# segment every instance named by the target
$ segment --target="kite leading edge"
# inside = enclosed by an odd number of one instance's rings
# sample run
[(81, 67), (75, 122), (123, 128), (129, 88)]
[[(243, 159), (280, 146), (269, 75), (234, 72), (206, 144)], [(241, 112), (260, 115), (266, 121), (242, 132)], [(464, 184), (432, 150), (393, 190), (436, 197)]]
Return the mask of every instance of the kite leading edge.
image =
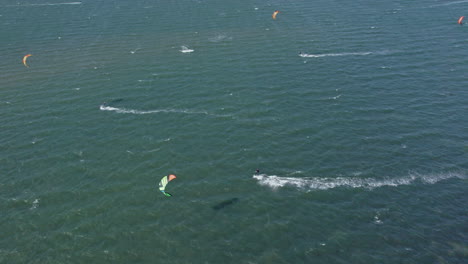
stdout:
[(28, 54), (24, 56), (22, 61), (25, 66), (28, 67), (29, 67), (27, 64), (27, 58), (33, 55), (29, 54)]

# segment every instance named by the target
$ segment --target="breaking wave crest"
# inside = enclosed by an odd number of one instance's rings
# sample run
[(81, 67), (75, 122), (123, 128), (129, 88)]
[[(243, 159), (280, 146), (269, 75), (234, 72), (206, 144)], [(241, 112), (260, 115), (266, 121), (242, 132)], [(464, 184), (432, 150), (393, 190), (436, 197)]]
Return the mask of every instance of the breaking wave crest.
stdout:
[(254, 175), (253, 178), (257, 180), (259, 184), (275, 189), (286, 186), (291, 186), (308, 190), (324, 190), (342, 187), (347, 188), (359, 188), (372, 189), (387, 186), (397, 187), (403, 185), (409, 185), (417, 182), (421, 182), (427, 184), (434, 184), (440, 181), (452, 178), (466, 179), (468, 177), (464, 174), (454, 173), (449, 173), (447, 174), (434, 174), (426, 175), (412, 174), (406, 177), (377, 179), (369, 178), (347, 177), (328, 178), (312, 177), (305, 178), (285, 177), (281, 177), (274, 175)]

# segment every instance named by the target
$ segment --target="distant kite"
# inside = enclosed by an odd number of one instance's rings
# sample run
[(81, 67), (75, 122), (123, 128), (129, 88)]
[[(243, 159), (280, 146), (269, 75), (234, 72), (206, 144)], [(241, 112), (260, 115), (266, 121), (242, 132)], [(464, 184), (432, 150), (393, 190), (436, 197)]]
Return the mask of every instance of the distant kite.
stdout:
[(166, 196), (173, 196), (165, 191), (166, 185), (172, 180), (176, 178), (176, 175), (172, 174), (171, 174), (167, 176), (164, 176), (161, 180), (159, 184), (159, 190)]
[(458, 21), (458, 24), (462, 25), (463, 23), (464, 17), (466, 16), (461, 16)]
[(25, 66), (28, 67), (29, 67), (27, 64), (27, 58), (33, 55), (29, 54), (28, 54), (24, 56), (22, 61)]
[(277, 10), (273, 12), (272, 17), (274, 19), (276, 19), (277, 14), (281, 12)]

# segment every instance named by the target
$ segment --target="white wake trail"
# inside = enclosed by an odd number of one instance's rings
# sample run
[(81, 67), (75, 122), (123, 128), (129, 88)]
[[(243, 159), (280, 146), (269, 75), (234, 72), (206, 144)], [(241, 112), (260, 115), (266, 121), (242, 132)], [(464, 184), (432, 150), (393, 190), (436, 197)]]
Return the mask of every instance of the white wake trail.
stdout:
[(446, 174), (434, 174), (426, 175), (412, 174), (405, 177), (377, 179), (371, 178), (345, 177), (338, 177), (334, 178), (326, 177), (323, 178), (319, 177), (295, 178), (296, 177), (282, 177), (274, 175), (254, 175), (253, 178), (257, 180), (260, 185), (267, 186), (273, 189), (275, 189), (286, 186), (291, 186), (308, 190), (324, 190), (342, 187), (349, 188), (361, 188), (372, 189), (387, 186), (398, 187), (396, 186), (409, 185), (418, 181), (427, 184), (434, 184), (440, 181), (452, 178), (466, 179), (467, 175), (456, 173), (448, 173)]
[(140, 110), (121, 108), (113, 107), (109, 106), (101, 105), (99, 110), (106, 111), (111, 111), (122, 114), (133, 114), (142, 115), (146, 114), (167, 113), (173, 113), (194, 114), (201, 114), (208, 115), (209, 113), (205, 111), (202, 112), (185, 110), (171, 109), (163, 109), (149, 110), (143, 111), (145, 110)]
[(83, 3), (81, 2), (65, 2), (63, 3), (47, 3), (33, 4), (29, 4), (19, 5), (21, 4), (15, 5), (9, 5), (5, 7), (26, 7), (43, 6), (50, 6), (67, 5), (80, 5)]
[(386, 55), (394, 53), (396, 51), (382, 50), (380, 51), (376, 51), (356, 52), (350, 52), (334, 53), (330, 53), (310, 54), (301, 52), (298, 54), (300, 57), (307, 58), (316, 58), (331, 57), (352, 56), (358, 56), (379, 55)]

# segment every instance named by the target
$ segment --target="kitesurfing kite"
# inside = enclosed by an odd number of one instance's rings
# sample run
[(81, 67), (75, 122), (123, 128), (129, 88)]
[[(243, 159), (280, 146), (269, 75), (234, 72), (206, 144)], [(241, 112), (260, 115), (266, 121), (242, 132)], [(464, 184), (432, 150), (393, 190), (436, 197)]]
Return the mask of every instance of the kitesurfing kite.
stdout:
[(29, 67), (27, 64), (27, 58), (33, 55), (30, 54), (28, 54), (24, 56), (22, 62), (23, 60), (23, 64), (27, 67)]
[(169, 197), (172, 196), (172, 195), (166, 192), (165, 191), (166, 185), (172, 180), (176, 178), (176, 175), (172, 174), (171, 174), (167, 176), (164, 176), (161, 180), (159, 184), (159, 189), (164, 195)]
[(458, 21), (458, 24), (462, 25), (463, 23), (464, 17), (466, 16), (461, 16)]
[(281, 11), (276, 10), (276, 11), (273, 12), (272, 17), (274, 19), (276, 19), (277, 14)]

